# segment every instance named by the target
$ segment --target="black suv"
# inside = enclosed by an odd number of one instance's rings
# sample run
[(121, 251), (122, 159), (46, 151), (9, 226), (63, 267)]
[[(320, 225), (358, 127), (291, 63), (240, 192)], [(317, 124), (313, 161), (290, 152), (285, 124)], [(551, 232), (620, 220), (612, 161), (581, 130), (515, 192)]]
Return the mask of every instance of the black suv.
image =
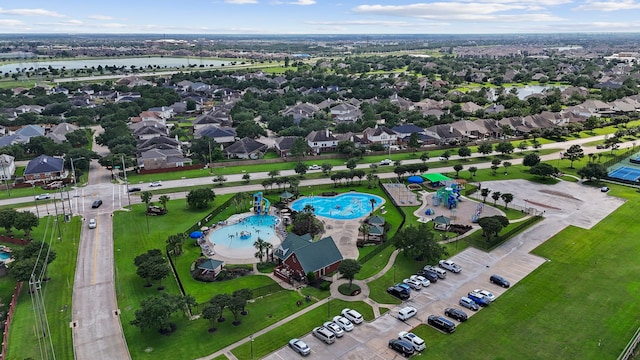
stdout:
[(417, 274), (423, 276), (428, 279), (431, 283), (435, 283), (437, 282), (439, 278), (437, 274), (435, 272), (428, 270), (420, 269)]
[(406, 300), (409, 299), (410, 295), (404, 290), (406, 289), (397, 286), (393, 286), (388, 288), (386, 292), (393, 296), (394, 296), (402, 300)]
[(491, 283), (499, 285), (505, 288), (509, 288), (510, 286), (510, 282), (505, 279), (501, 276), (495, 274), (490, 277), (490, 281)]
[(92, 205), (92, 208), (99, 208), (102, 204), (103, 203), (102, 200), (95, 200)]
[(444, 312), (446, 316), (450, 317), (460, 322), (462, 322), (466, 321), (468, 317), (466, 313), (463, 311), (459, 309), (453, 308), (446, 308)]
[(396, 351), (406, 357), (409, 357), (414, 354), (414, 348), (412, 344), (405, 340), (394, 339), (390, 339), (388, 344), (389, 348), (390, 348)]
[(445, 332), (450, 333), (454, 332), (456, 327), (454, 323), (447, 319), (443, 317), (435, 315), (429, 315), (427, 322), (430, 325), (440, 330)]

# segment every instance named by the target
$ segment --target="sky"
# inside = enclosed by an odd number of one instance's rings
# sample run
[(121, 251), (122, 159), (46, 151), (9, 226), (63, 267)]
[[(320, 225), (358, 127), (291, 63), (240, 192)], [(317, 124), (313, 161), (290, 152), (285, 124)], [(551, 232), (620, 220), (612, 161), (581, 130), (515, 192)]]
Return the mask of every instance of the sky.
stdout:
[(453, 1), (437, 0), (238, 0), (112, 0), (103, 1), (83, 0), (28, 0), (18, 1), (0, 0), (0, 33), (142, 33), (165, 34), (453, 34), (623, 32), (640, 32), (640, 0), (457, 0)]

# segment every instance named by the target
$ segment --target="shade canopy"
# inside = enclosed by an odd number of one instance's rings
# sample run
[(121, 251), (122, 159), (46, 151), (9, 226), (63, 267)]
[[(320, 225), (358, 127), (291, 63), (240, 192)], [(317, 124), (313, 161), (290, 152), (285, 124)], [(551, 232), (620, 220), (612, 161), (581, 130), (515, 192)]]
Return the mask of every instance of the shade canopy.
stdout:
[(424, 178), (420, 176), (411, 176), (406, 180), (410, 183), (419, 184), (423, 182), (424, 182)]
[(201, 238), (203, 235), (204, 234), (200, 231), (192, 231), (189, 236), (194, 239)]
[(295, 196), (291, 193), (287, 191), (285, 191), (279, 195), (280, 198), (285, 199), (289, 199)]
[(422, 174), (421, 177), (426, 179), (431, 182), (435, 183), (436, 182), (444, 182), (451, 181), (452, 179), (446, 176), (439, 173), (435, 173), (431, 174)]

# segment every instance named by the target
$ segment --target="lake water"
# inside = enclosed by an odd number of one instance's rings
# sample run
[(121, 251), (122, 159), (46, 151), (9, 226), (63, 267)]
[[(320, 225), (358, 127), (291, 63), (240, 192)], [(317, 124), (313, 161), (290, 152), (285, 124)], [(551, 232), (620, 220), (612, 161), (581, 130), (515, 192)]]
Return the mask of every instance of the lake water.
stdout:
[(212, 60), (208, 59), (190, 58), (162, 57), (142, 57), (140, 58), (122, 58), (92, 59), (56, 61), (25, 61), (2, 65), (0, 65), (0, 72), (5, 73), (16, 73), (17, 69), (44, 68), (53, 67), (51, 68), (60, 69), (64, 67), (69, 70), (72, 69), (81, 69), (102, 66), (115, 66), (120, 67), (124, 66), (129, 68), (133, 66), (140, 68), (146, 67), (150, 65), (162, 68), (174, 68), (195, 66), (197, 68), (203, 64), (204, 68), (217, 67), (229, 65), (231, 61)]
[[(504, 93), (507, 94), (512, 88), (516, 88), (518, 92), (517, 96), (520, 100), (524, 100), (527, 96), (535, 94), (541, 94), (544, 90), (548, 89), (557, 88), (561, 91), (565, 90), (569, 86), (562, 86), (540, 85), (529, 85), (521, 87), (504, 86)], [(490, 89), (494, 94), (494, 101), (497, 97), (495, 95), (495, 89)]]

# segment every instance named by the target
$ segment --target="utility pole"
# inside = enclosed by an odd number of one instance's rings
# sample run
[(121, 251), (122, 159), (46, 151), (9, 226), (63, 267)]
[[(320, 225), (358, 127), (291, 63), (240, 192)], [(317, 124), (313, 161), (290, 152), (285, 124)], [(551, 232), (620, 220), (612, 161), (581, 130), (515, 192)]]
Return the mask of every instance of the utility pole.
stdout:
[(76, 196), (74, 197), (78, 197), (78, 193), (76, 177), (74, 165), (74, 160), (78, 160), (85, 159), (84, 157), (79, 157), (79, 158), (72, 159), (74, 158), (70, 158), (72, 173), (73, 180), (74, 182), (74, 186), (76, 189)]
[(35, 208), (36, 208), (37, 215), (39, 218), (39, 214), (38, 203), (36, 198), (35, 189), (35, 183), (32, 183), (32, 187), (34, 199)]
[(128, 181), (126, 172), (126, 168), (124, 159), (124, 155), (121, 155), (122, 165), (123, 165), (123, 169), (125, 180), (127, 194), (129, 207), (129, 210), (131, 210), (131, 205), (130, 194), (128, 185)]

